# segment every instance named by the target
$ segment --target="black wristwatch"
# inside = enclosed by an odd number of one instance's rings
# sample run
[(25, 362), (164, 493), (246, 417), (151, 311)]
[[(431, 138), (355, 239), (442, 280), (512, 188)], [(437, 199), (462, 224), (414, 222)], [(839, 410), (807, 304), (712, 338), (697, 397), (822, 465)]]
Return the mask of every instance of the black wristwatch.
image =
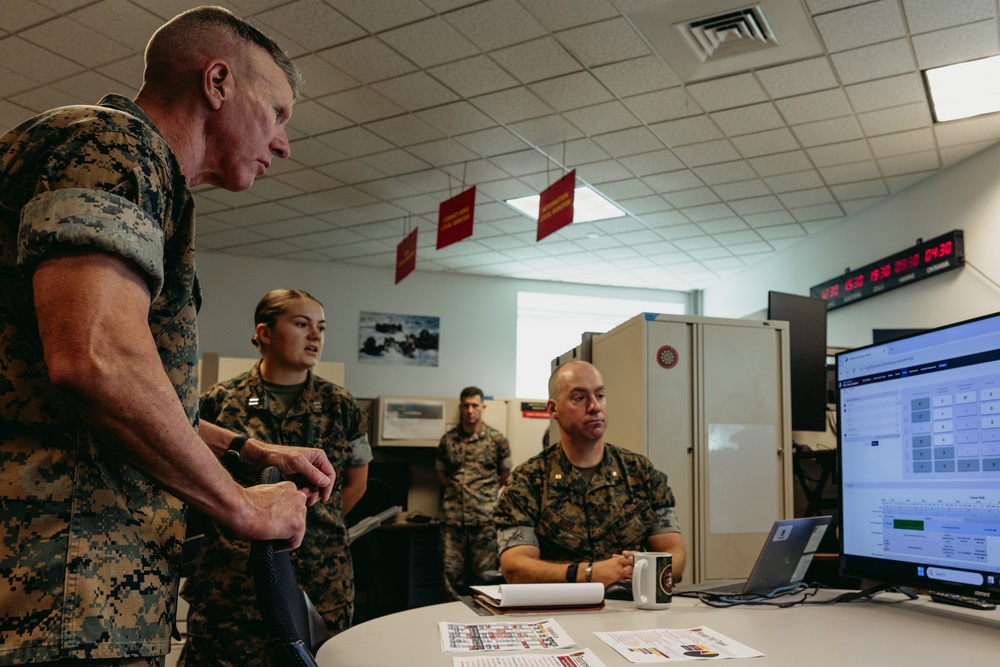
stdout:
[(238, 469), (241, 459), (241, 451), (245, 444), (251, 437), (246, 434), (237, 434), (231, 442), (229, 447), (223, 455), (222, 459), (223, 465), (233, 473)]
[(569, 564), (567, 568), (566, 575), (566, 582), (576, 582), (577, 574), (579, 563), (573, 563)]

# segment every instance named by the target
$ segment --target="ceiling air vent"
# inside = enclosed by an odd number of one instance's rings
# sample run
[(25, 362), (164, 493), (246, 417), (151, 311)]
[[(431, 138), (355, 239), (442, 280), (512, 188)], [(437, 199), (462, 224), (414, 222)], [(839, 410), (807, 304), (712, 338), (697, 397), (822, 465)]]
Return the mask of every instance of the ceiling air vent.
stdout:
[(744, 9), (735, 9), (719, 14), (675, 25), (697, 58), (703, 63), (716, 59), (765, 49), (777, 45), (777, 40), (764, 14), (762, 6), (758, 4)]

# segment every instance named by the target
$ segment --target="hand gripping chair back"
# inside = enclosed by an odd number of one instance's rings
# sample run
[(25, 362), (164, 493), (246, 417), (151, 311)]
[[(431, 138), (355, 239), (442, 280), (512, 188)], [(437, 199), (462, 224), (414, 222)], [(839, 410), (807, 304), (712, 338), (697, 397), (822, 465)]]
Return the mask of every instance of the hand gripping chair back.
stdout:
[[(268, 540), (252, 541), (249, 559), (249, 567), (253, 578), (258, 607), (269, 633), (267, 653), (271, 667), (317, 667), (314, 657), (316, 651), (323, 642), (331, 636), (322, 619), (298, 584), (292, 566), (289, 551), (275, 552), (276, 543)], [(273, 484), (280, 481), (280, 473), (276, 467), (269, 467), (262, 472), (260, 479), (261, 484)]]

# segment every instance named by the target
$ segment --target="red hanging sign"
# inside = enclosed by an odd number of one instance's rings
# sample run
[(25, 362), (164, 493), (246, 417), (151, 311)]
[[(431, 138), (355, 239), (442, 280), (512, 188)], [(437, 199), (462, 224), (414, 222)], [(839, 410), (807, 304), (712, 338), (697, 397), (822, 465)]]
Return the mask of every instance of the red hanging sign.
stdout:
[(552, 233), (573, 222), (574, 212), (575, 182), (575, 168), (554, 183), (541, 193), (540, 198), (537, 237), (536, 242), (541, 240)]
[(439, 217), (437, 241), (436, 249), (440, 249), (472, 235), (476, 189), (476, 185), (467, 190), (441, 203), (439, 207)]
[(417, 233), (419, 228), (415, 228), (406, 238), (397, 245), (397, 251), (395, 283), (397, 284), (411, 273), (415, 269), (416, 263), (417, 239)]

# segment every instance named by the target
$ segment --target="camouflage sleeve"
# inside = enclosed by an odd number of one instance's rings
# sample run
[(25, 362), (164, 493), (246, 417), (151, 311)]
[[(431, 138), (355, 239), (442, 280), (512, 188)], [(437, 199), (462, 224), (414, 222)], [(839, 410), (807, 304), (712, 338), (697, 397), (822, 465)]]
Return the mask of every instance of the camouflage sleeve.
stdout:
[(435, 453), (435, 470), (443, 472), (447, 470), (447, 447), (446, 443), (447, 435), (446, 433), (440, 440)]
[(349, 456), (345, 465), (352, 467), (365, 465), (373, 461), (373, 454), (367, 433), (368, 425), (368, 416), (357, 404), (353, 397), (348, 394), (346, 400), (350, 423), (345, 430), (348, 440)]
[(149, 213), (126, 198), (111, 192), (81, 188), (68, 188), (39, 193), (22, 210), (18, 239), (18, 265), (30, 273), (53, 245), (61, 244), (92, 247), (118, 255), (130, 261), (146, 274), (152, 297), (156, 299), (163, 285), (164, 275), (162, 262), (164, 238), (162, 229)]
[(494, 513), (494, 524), (497, 531), (498, 553), (515, 546), (523, 545), (540, 546), (535, 530), (538, 514), (538, 503), (536, 495), (531, 487), (531, 475), (526, 475), (520, 467), (515, 470), (507, 484), (501, 491), (499, 500)]
[(199, 400), (199, 414), (200, 418), (211, 423), (217, 423), (221, 407), (221, 401), (224, 397), (223, 390), (220, 385), (215, 385), (202, 394)]
[(513, 465), (511, 452), (509, 442), (506, 437), (501, 436), (499, 440), (498, 449), (498, 465), (500, 470), (510, 470)]
[(373, 454), (367, 434), (363, 434), (358, 438), (348, 442), (350, 453), (346, 463), (347, 467), (355, 467), (365, 465), (369, 463), (374, 459)]
[(656, 525), (652, 526), (649, 535), (673, 532), (681, 532), (678, 519), (675, 510), (675, 498), (669, 485), (667, 475), (656, 469), (652, 464), (648, 463), (650, 478), (650, 496), (652, 507), (657, 519)]

